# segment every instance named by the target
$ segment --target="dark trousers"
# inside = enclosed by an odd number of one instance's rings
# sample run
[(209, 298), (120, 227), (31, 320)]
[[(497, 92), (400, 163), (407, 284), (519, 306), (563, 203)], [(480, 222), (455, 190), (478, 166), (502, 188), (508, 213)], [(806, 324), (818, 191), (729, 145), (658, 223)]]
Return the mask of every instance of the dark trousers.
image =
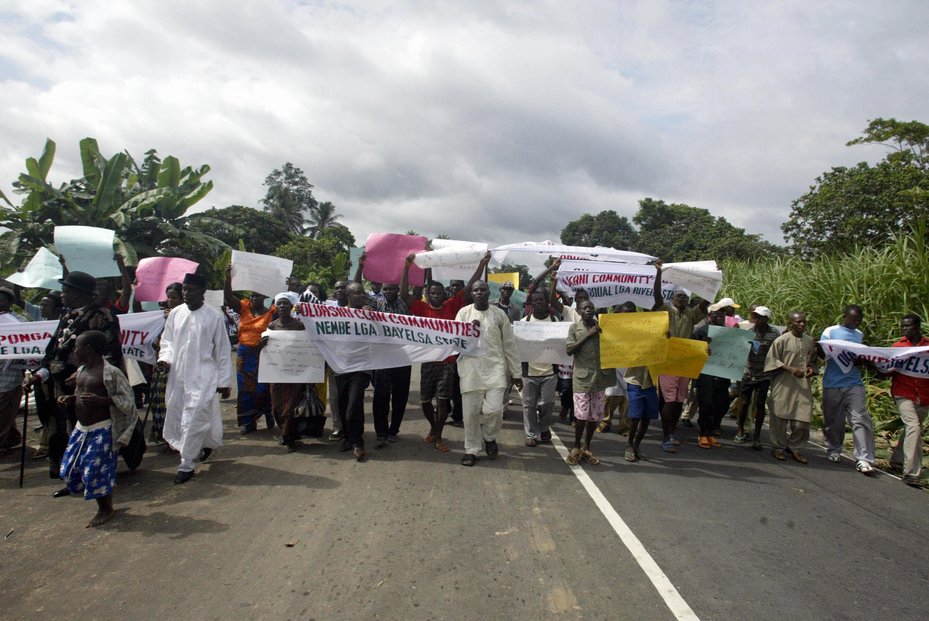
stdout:
[(76, 421), (73, 404), (64, 407), (57, 404), (57, 397), (74, 394), (74, 388), (64, 385), (64, 377), (57, 377), (53, 380), (54, 388), (52, 398), (54, 407), (48, 410), (49, 416), (48, 424), (48, 448), (49, 474), (50, 478), (59, 478), (60, 464), (65, 452), (70, 434), (69, 427), (73, 425)]
[(770, 384), (769, 378), (762, 380), (743, 380), (741, 392), (741, 407), (738, 420), (740, 427), (744, 426), (752, 400), (753, 393), (755, 396), (755, 406), (753, 436), (755, 440), (759, 439), (761, 427), (765, 418), (765, 413), (766, 401)]
[(698, 423), (700, 436), (707, 436), (712, 435), (713, 431), (719, 427), (729, 407), (729, 394), (730, 380), (726, 378), (720, 378), (701, 374), (696, 381), (696, 385), (699, 408)]
[(337, 401), (338, 415), (342, 423), (342, 428), (347, 443), (352, 447), (363, 447), (364, 415), (364, 393), (371, 380), (371, 375), (367, 372), (353, 372), (342, 374), (334, 374), (334, 381), (337, 394)]
[(408, 400), (411, 375), (411, 366), (405, 366), (378, 370), (374, 372), (373, 417), (375, 432), (379, 438), (398, 434)]
[(450, 413), (452, 421), (460, 423), (463, 422), (463, 410), (459, 376), (457, 370), (457, 365), (451, 364), (453, 377), (452, 392), (452, 396), (450, 400), (451, 411)]

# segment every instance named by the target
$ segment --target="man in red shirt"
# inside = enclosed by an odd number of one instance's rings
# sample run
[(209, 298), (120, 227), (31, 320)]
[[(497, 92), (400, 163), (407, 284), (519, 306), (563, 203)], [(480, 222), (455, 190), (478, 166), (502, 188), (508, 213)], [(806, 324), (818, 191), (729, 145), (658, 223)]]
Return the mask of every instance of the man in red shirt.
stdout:
[[(890, 462), (899, 462), (901, 451), (903, 463), (903, 482), (914, 487), (922, 487), (920, 476), (922, 461), (922, 448), (921, 429), (929, 408), (929, 380), (910, 376), (891, 370), (893, 374), (891, 393), (897, 406), (901, 419), (905, 426), (904, 436), (894, 450)], [(904, 337), (894, 343), (892, 347), (916, 347), (929, 346), (929, 340), (921, 333), (921, 318), (914, 313), (908, 313), (901, 319), (901, 329)]]
[[(432, 444), (441, 452), (448, 452), (449, 448), (442, 438), (442, 432), (447, 415), (454, 381), (456, 355), (443, 360), (422, 363), (420, 393), (423, 412), (431, 428), (424, 441)], [(410, 268), (416, 255), (410, 255), (406, 258), (400, 286), (400, 295), (413, 315), (431, 318), (454, 320), (459, 310), (468, 303), (467, 294), (472, 284), (482, 276), (492, 255), (488, 251), (481, 260), (475, 272), (466, 286), (450, 297), (446, 296), (445, 286), (438, 282), (431, 281), (426, 284), (426, 301), (416, 299), (410, 294), (408, 280)], [(432, 406), (434, 398), (437, 406)]]

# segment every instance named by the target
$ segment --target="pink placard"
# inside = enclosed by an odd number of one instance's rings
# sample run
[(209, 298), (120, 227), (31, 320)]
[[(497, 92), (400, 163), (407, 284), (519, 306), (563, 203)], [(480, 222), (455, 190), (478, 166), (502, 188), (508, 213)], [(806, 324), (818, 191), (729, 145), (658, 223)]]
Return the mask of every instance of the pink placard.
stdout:
[(139, 301), (163, 301), (167, 299), (165, 290), (168, 285), (174, 282), (182, 282), (186, 274), (195, 272), (200, 264), (196, 262), (181, 258), (169, 257), (148, 257), (140, 260), (136, 270), (136, 276), (135, 299)]
[[(363, 275), (368, 281), (399, 284), (401, 280), (406, 257), (417, 252), (421, 252), (426, 248), (427, 238), (422, 236), (380, 233), (370, 234), (365, 244), (365, 262)], [(409, 284), (414, 286), (424, 284), (425, 271), (414, 264), (409, 269)]]

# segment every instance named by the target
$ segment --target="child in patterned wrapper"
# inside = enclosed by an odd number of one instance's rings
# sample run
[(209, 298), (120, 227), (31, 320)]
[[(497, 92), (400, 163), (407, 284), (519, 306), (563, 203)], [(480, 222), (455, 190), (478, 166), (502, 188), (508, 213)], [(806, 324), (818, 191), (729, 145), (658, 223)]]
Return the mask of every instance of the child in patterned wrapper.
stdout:
[(136, 417), (133, 391), (122, 371), (103, 360), (108, 348), (107, 336), (101, 332), (90, 330), (77, 337), (74, 353), (81, 365), (68, 382), (74, 382), (76, 394), (58, 397), (59, 405), (66, 406), (73, 401), (78, 422), (70, 437), (61, 465), (60, 476), (66, 483), (71, 494), (83, 493), (85, 499), (97, 501), (98, 511), (86, 527), (100, 526), (114, 516), (113, 495), (117, 463), (117, 447), (126, 444), (131, 436)]

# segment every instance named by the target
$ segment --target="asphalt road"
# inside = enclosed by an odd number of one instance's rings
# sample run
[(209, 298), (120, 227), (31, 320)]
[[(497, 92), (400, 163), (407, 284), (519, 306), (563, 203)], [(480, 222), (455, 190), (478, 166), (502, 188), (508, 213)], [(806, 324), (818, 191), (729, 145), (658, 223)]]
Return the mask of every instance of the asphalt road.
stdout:
[[(151, 448), (139, 470), (132, 475), (121, 472), (115, 497), (119, 515), (99, 529), (84, 529), (96, 506), (78, 498), (52, 499), (59, 482), (48, 480), (44, 462), (29, 462), (24, 490), (18, 489), (18, 458), (0, 460), (0, 534), (3, 538), (0, 598), (3, 619), (461, 619), (665, 619), (684, 618), (719, 619), (924, 619), (928, 572), (929, 496), (885, 474), (868, 478), (856, 472), (851, 461), (835, 466), (811, 446), (809, 465), (775, 462), (768, 454), (732, 444), (730, 427), (720, 449), (700, 450), (686, 428), (680, 452), (670, 457), (659, 451), (654, 430), (643, 443), (649, 460), (631, 465), (622, 459), (623, 441), (615, 434), (598, 434), (593, 447), (603, 464), (581, 468), (677, 593), (659, 589), (640, 564), (644, 554), (631, 552), (554, 446), (524, 447), (520, 410), (510, 407), (500, 438), (501, 456), (496, 462), (482, 458), (474, 468), (461, 467), (463, 430), (452, 428), (446, 434), (453, 452), (441, 455), (420, 439), (427, 429), (418, 407), (409, 407), (398, 443), (376, 450), (369, 432), (369, 460), (357, 464), (334, 443), (311, 441), (290, 455), (277, 445), (276, 429), (238, 437), (232, 402), (225, 403), (226, 445), (184, 486), (172, 485), (178, 459)], [(556, 435), (568, 443), (573, 429), (558, 422)]]

